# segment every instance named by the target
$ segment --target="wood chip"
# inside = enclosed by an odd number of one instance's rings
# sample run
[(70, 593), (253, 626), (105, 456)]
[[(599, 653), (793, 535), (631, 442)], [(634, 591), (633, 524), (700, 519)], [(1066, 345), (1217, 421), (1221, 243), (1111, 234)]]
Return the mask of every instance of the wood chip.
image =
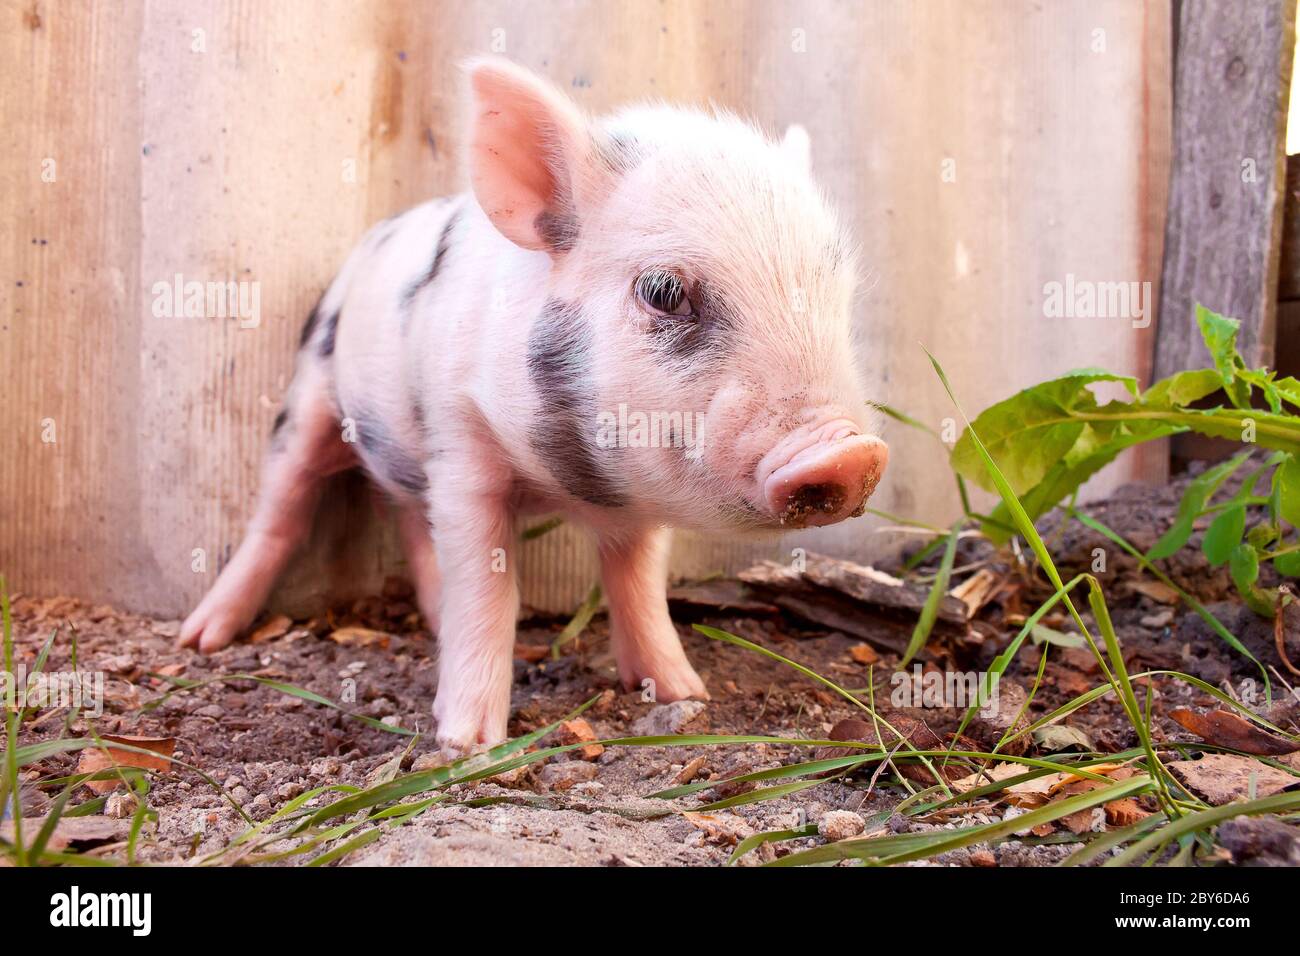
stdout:
[[(132, 820), (128, 819), (117, 819), (101, 815), (88, 815), (79, 817), (62, 816), (56, 823), (46, 847), (47, 851), (60, 852), (72, 846), (82, 849), (95, 845), (125, 839), (129, 834)], [(23, 818), (23, 838), (28, 841), (46, 824), (47, 816)], [(11, 842), (15, 839), (13, 820), (6, 820), (0, 827), (0, 836)]]
[(741, 581), (728, 578), (719, 578), (706, 581), (683, 585), (670, 589), (667, 596), (670, 603), (689, 607), (749, 614), (776, 614), (780, 611), (776, 605), (756, 598), (751, 588)]
[[(928, 598), (928, 589), (915, 587), (898, 578), (868, 566), (809, 553), (806, 557), (804, 576), (812, 583), (841, 593), (868, 604), (919, 612)], [(959, 599), (947, 594), (939, 601), (938, 618), (953, 624), (965, 624), (968, 617), (966, 605)]]
[(949, 591), (949, 595), (961, 601), (966, 608), (966, 619), (971, 619), (976, 615), (998, 590), (999, 576), (990, 569), (984, 567)]

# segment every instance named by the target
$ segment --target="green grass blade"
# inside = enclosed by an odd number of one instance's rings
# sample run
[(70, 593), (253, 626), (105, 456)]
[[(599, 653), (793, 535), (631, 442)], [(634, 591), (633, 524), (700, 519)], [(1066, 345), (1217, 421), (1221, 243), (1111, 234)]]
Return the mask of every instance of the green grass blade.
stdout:
[(939, 570), (929, 592), (903, 658), (898, 665), (899, 669), (906, 667), (926, 643), (936, 621), (939, 605), (947, 593), (955, 556), (956, 547), (964, 519), (953, 524), (947, 537), (944, 551)]

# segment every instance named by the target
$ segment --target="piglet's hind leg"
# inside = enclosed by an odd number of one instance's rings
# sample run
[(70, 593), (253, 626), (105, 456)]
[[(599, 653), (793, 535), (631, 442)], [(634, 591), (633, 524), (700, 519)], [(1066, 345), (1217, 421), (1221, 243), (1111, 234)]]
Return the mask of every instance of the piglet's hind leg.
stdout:
[(351, 449), (342, 439), (336, 415), (329, 400), (323, 370), (313, 365), (300, 370), (290, 395), (284, 420), (279, 425), (263, 464), (258, 504), (246, 537), (209, 592), (182, 625), (178, 643), (210, 653), (227, 645), (249, 626), (266, 601), (278, 576), (308, 533), (326, 476), (356, 463)]

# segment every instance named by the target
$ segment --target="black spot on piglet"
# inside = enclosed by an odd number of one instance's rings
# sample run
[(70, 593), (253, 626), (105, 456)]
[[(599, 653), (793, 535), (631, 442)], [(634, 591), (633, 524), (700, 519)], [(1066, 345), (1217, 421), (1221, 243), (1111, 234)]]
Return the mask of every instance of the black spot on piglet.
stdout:
[(580, 307), (551, 299), (536, 320), (529, 337), (528, 362), (530, 378), (540, 397), (539, 419), (533, 430), (532, 446), (557, 481), (570, 494), (589, 503), (607, 507), (622, 507), (626, 498), (613, 487), (598, 458), (599, 450), (594, 445), (595, 424), (598, 418), (591, 365), (592, 359), (591, 329)]

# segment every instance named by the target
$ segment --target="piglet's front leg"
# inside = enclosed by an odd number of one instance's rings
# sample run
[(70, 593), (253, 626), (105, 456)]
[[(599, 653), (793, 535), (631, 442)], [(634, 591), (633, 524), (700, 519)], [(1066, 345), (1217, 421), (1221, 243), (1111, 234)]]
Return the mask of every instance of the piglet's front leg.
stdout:
[(434, 708), (438, 741), (446, 756), (460, 756), (481, 746), (497, 744), (506, 738), (513, 670), (512, 660), (519, 596), (515, 567), (515, 527), (502, 482), (493, 481), (496, 469), (488, 457), (480, 454), (469, 461), (458, 456), (433, 471), (434, 502), (431, 509), (438, 562), (443, 570), (439, 639), (439, 683)]
[(657, 701), (666, 702), (687, 698), (708, 699), (707, 689), (688, 660), (669, 614), (666, 594), (668, 553), (672, 533), (664, 527), (601, 535), (599, 543), (602, 576), (608, 603), (611, 626), (611, 640), (621, 679), (628, 689), (643, 688)]

